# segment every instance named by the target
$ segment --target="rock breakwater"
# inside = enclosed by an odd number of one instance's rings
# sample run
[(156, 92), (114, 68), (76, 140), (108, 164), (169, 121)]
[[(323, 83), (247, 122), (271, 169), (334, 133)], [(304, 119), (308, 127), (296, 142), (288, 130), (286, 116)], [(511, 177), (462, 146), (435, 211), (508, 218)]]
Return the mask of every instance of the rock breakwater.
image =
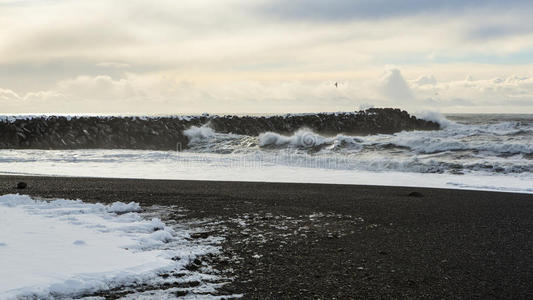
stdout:
[(261, 117), (253, 116), (214, 116), (204, 115), (192, 117), (66, 117), (58, 116), (13, 118), (0, 121), (0, 149), (139, 149), (162, 150), (179, 150), (187, 147), (188, 137), (182, 132), (192, 126), (208, 125), (217, 132), (241, 134), (255, 136), (267, 131), (283, 134), (291, 134), (302, 128), (306, 128), (323, 135), (334, 135), (340, 133), (352, 135), (389, 134), (406, 130), (439, 130), (438, 123), (418, 119), (399, 109), (383, 108), (374, 108), (363, 111), (343, 113), (324, 113)]

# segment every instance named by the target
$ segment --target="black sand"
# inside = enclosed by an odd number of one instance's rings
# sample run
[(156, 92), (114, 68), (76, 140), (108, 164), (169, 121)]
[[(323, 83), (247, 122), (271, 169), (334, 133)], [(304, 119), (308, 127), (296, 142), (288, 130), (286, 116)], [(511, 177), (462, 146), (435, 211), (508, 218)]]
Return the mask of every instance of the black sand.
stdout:
[[(246, 299), (318, 298), (322, 299), (375, 298), (533, 298), (533, 195), (434, 189), (363, 186), (226, 182), (133, 180), (0, 176), (0, 194), (21, 193), (44, 197), (78, 198), (87, 201), (111, 202), (116, 201), (138, 201), (144, 206), (157, 205), (174, 205), (189, 210), (180, 220), (206, 218), (219, 219), (227, 228), (226, 232), (212, 232), (213, 228), (206, 229), (206, 235), (222, 235), (227, 238), (223, 246), (224, 255), (210, 259), (216, 268), (230, 272), (235, 278), (233, 282), (222, 289), (220, 294), (243, 293)], [(17, 181), (28, 182), (27, 189), (16, 190)], [(413, 190), (421, 194), (408, 196)], [(240, 257), (237, 260), (224, 257)]]

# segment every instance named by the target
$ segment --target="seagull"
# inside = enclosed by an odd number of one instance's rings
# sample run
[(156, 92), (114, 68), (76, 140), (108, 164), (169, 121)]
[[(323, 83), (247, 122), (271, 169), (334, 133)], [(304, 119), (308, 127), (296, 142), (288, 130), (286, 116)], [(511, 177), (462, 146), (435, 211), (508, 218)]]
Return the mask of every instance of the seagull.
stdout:
[(336, 86), (334, 87), (338, 87), (338, 83), (336, 81), (334, 85)]

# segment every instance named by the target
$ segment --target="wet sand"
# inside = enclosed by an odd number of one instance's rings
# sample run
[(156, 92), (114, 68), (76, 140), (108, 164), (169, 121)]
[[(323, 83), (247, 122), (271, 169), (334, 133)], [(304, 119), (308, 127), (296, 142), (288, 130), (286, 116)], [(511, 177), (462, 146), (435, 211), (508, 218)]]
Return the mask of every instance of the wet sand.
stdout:
[[(136, 201), (147, 207), (157, 205), (180, 208), (180, 215), (170, 213), (163, 218), (180, 221), (207, 220), (204, 232), (195, 239), (211, 235), (224, 237), (221, 256), (208, 258), (214, 268), (234, 277), (233, 281), (219, 290), (220, 295), (243, 294), (245, 299), (319, 298), (323, 299), (378, 298), (529, 298), (533, 293), (533, 195), (455, 190), (341, 185), (189, 181), (0, 176), (0, 194), (20, 193), (49, 198), (57, 197), (95, 202)], [(15, 188), (18, 181), (28, 182), (28, 188), (21, 190)], [(422, 195), (409, 196), (414, 190)]]

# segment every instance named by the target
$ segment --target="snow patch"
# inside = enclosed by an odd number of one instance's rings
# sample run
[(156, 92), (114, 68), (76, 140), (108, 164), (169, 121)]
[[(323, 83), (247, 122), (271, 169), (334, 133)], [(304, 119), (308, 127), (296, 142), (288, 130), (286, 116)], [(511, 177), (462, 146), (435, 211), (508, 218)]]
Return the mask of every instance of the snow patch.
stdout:
[(141, 211), (140, 205), (139, 204), (135, 202), (131, 202), (127, 204), (126, 204), (122, 202), (113, 202), (107, 209), (108, 212), (113, 213), (120, 213), (137, 212)]
[(79, 297), (97, 292), (130, 286), (146, 284), (157, 286), (182, 278), (164, 278), (157, 275), (175, 272), (188, 272), (185, 268), (188, 264), (199, 256), (219, 251), (216, 246), (195, 244), (187, 240), (189, 233), (184, 228), (177, 232), (157, 218), (148, 220), (138, 213), (141, 209), (138, 203), (132, 202), (127, 204), (118, 202), (109, 205), (85, 203), (79, 200), (71, 200), (59, 199), (51, 201), (36, 200), (26, 195), (10, 194), (0, 196), (0, 273), (0, 299), (23, 298), (62, 298)]

